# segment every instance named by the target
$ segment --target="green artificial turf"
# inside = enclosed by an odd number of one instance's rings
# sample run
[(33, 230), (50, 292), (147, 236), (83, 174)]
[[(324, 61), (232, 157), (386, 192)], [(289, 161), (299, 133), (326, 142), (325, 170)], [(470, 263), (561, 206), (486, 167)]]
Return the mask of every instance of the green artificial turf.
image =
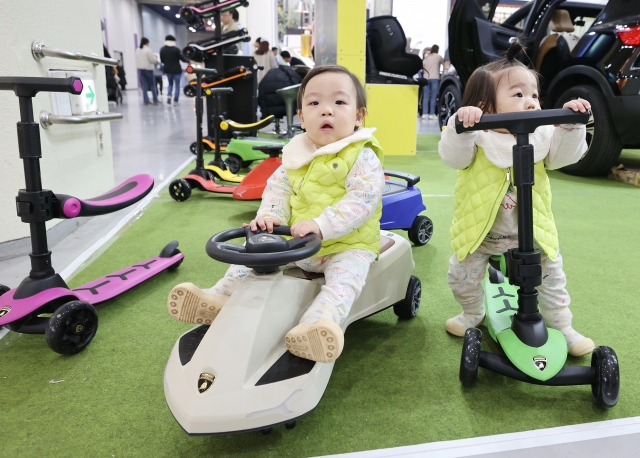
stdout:
[[(416, 319), (399, 322), (391, 309), (354, 324), (347, 330), (345, 351), (336, 363), (330, 383), (318, 407), (291, 431), (279, 426), (269, 436), (253, 433), (219, 437), (189, 437), (175, 421), (165, 403), (162, 374), (175, 340), (192, 326), (172, 320), (166, 311), (166, 295), (174, 284), (190, 281), (207, 288), (226, 271), (226, 265), (211, 260), (203, 250), (209, 236), (252, 219), (259, 203), (236, 201), (227, 196), (195, 191), (187, 202), (175, 203), (165, 189), (146, 211), (108, 250), (70, 282), (73, 287), (157, 254), (166, 243), (177, 238), (186, 257), (177, 272), (161, 274), (120, 297), (98, 307), (100, 326), (94, 341), (82, 353), (69, 357), (50, 352), (43, 336), (9, 334), (0, 341), (0, 456), (172, 457), (177, 456), (255, 457), (294, 457), (350, 452), (537, 429), (640, 415), (640, 368), (637, 363), (636, 323), (640, 322), (637, 282), (640, 239), (637, 228), (640, 189), (604, 178), (579, 178), (551, 171), (554, 212), (558, 227), (576, 328), (599, 344), (612, 347), (619, 357), (622, 383), (619, 404), (606, 412), (592, 406), (590, 386), (544, 387), (517, 382), (481, 369), (475, 389), (464, 389), (457, 380), (462, 340), (445, 334), (444, 320), (460, 312), (446, 282), (447, 261), (451, 254), (448, 233), (451, 220), (455, 171), (443, 166), (437, 154), (438, 135), (418, 135), (418, 154), (414, 157), (386, 156), (384, 167), (419, 174), (427, 214), (434, 222), (434, 236), (426, 246), (413, 248), (415, 274), (423, 284), (422, 304)], [(625, 151), (622, 159), (639, 161), (638, 151)], [(569, 358), (570, 364), (589, 364), (590, 357)], [(486, 336), (482, 347), (497, 350)]]

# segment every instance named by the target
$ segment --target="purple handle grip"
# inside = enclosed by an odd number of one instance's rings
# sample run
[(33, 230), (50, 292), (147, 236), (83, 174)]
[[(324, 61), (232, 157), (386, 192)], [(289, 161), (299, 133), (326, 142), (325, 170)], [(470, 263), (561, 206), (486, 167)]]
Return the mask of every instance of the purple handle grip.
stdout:
[(154, 184), (153, 176), (141, 174), (130, 178), (115, 188), (99, 196), (88, 199), (79, 199), (75, 197), (64, 195), (57, 195), (55, 205), (55, 217), (68, 219), (80, 216), (94, 216), (113, 212), (129, 206), (137, 202), (143, 198), (150, 192)]

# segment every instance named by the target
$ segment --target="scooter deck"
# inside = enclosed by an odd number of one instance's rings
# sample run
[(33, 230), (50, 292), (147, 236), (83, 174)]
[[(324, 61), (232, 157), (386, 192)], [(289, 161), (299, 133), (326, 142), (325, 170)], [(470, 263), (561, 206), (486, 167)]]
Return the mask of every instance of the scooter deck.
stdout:
[(34, 312), (51, 301), (65, 297), (70, 301), (75, 300), (81, 300), (94, 305), (115, 297), (176, 264), (183, 258), (184, 254), (180, 253), (168, 258), (158, 257), (151, 258), (100, 278), (71, 290), (59, 287), (49, 289), (29, 297), (18, 299), (14, 299), (15, 288), (0, 296), (0, 309), (6, 312), (0, 319), (0, 326), (13, 322)]
[(212, 180), (207, 180), (199, 176), (200, 175), (191, 174), (182, 178), (188, 181), (192, 185), (196, 187), (201, 190), (210, 192), (228, 194), (233, 194), (236, 186), (228, 186), (220, 185), (216, 183)]
[(223, 181), (239, 183), (242, 182), (246, 175), (239, 175), (235, 174), (228, 170), (223, 170), (219, 167), (211, 165), (207, 165), (203, 168), (212, 172)]
[(542, 347), (531, 347), (521, 342), (511, 329), (511, 317), (518, 311), (517, 294), (516, 288), (506, 282), (493, 284), (488, 277), (484, 283), (487, 324), (492, 338), (498, 342), (509, 359), (517, 368), (530, 377), (544, 381), (553, 377), (563, 368), (567, 357), (567, 347), (566, 340), (560, 331), (548, 328), (548, 340)]

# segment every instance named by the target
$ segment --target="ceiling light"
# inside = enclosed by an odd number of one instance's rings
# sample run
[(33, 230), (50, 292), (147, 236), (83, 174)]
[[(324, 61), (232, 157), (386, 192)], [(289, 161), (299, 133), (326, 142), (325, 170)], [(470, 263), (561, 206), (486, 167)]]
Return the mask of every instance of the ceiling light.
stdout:
[(176, 14), (175, 16), (176, 18), (180, 18), (180, 14)]
[(168, 11), (169, 9), (170, 11), (170, 6), (164, 6), (164, 9)]

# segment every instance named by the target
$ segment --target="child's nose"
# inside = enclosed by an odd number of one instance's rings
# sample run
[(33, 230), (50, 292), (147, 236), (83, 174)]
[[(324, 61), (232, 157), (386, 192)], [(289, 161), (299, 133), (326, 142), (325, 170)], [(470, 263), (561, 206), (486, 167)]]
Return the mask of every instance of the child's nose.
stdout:
[(330, 115), (333, 113), (331, 104), (324, 104), (322, 110), (322, 115)]

